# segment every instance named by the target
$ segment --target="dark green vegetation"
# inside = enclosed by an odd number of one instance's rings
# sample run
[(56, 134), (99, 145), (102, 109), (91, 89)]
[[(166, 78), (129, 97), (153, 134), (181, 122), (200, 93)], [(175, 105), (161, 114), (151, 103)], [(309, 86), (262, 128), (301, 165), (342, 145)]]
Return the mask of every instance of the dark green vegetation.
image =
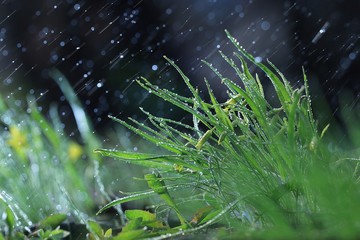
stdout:
[[(304, 86), (297, 88), (292, 87), (282, 74), (269, 61), (267, 65), (256, 62), (254, 58), (242, 49), (234, 38), (227, 34), (237, 50), (233, 58), (220, 53), (242, 81), (225, 78), (211, 63), (203, 62), (219, 77), (219, 81), (227, 87), (228, 101), (219, 103), (206, 80), (210, 102), (205, 102), (197, 90), (173, 61), (166, 59), (179, 73), (192, 93), (191, 97), (181, 96), (166, 89), (162, 89), (143, 78), (137, 81), (143, 88), (180, 108), (193, 116), (193, 124), (189, 124), (155, 116), (146, 111), (148, 125), (132, 119), (128, 121), (112, 118), (156, 146), (158, 153), (145, 153), (99, 149), (95, 151), (105, 156), (146, 167), (147, 173), (138, 181), (147, 182), (148, 190), (126, 193), (101, 208), (96, 214), (100, 216), (113, 207), (117, 207), (118, 222), (123, 225), (120, 233), (101, 223), (87, 217), (95, 203), (91, 196), (91, 184), (96, 185), (104, 199), (109, 199), (99, 177), (99, 158), (91, 152), (98, 144), (91, 132), (86, 116), (60, 73), (54, 71), (53, 76), (59, 83), (71, 104), (79, 125), (79, 131), (85, 144), (84, 154), (92, 159), (90, 172), (95, 176), (95, 183), (77, 173), (83, 166), (81, 161), (70, 162), (62, 159), (62, 154), (74, 144), (63, 139), (56, 114), (52, 114), (52, 125), (33, 107), (30, 114), (22, 114), (21, 119), (30, 125), (25, 129), (20, 129), (16, 122), (2, 120), (9, 130), (0, 141), (8, 141), (1, 153), (1, 158), (7, 161), (8, 170), (2, 167), (1, 172), (3, 210), (6, 214), (2, 226), (4, 235), (15, 237), (30, 221), (41, 222), (30, 235), (42, 239), (57, 234), (64, 236), (70, 233), (57, 228), (65, 219), (64, 215), (54, 215), (50, 219), (45, 217), (54, 212), (64, 212), (86, 225), (89, 239), (139, 239), (143, 238), (162, 239), (192, 234), (208, 234), (220, 239), (253, 238), (318, 239), (325, 238), (348, 239), (360, 237), (360, 200), (358, 162), (359, 152), (348, 153), (336, 148), (330, 150), (324, 137), (328, 128), (319, 129), (313, 115), (306, 77), (304, 72)], [(257, 76), (250, 73), (246, 62), (254, 64), (265, 73), (275, 90), (278, 101), (276, 108), (266, 100), (262, 85)], [(150, 211), (138, 209), (121, 211), (120, 204), (151, 198), (153, 206), (146, 206)], [(54, 166), (52, 157), (40, 162), (41, 154), (53, 154), (59, 164)], [(22, 149), (30, 145), (38, 155), (31, 158)], [(8, 115), (13, 111), (2, 102), (0, 110)], [(38, 161), (38, 176), (31, 167), (34, 161)], [(48, 182), (45, 178), (48, 173), (59, 181)], [(59, 209), (55, 206), (70, 206), (69, 209)], [(44, 191), (33, 197), (28, 194)], [(51, 199), (47, 205), (40, 203)], [(17, 131), (23, 131), (28, 134), (18, 134)], [(64, 159), (70, 160), (70, 152)], [(38, 140), (29, 141), (30, 136)], [(12, 171), (17, 168), (16, 176)], [(357, 140), (360, 136), (351, 136)]]

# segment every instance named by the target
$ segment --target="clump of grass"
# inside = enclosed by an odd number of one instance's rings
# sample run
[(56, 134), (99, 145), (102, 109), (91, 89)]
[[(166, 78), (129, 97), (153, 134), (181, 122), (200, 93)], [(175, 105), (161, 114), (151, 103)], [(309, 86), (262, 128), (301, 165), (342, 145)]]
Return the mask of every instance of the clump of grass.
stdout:
[(41, 113), (33, 100), (29, 99), (29, 106), (27, 111), (20, 107), (15, 105), (13, 101), (1, 102), (1, 123), (5, 131), (2, 131), (0, 139), (2, 147), (0, 151), (1, 165), (0, 171), (1, 193), (1, 200), (11, 206), (16, 213), (15, 207), (19, 210), (16, 214), (18, 224), (27, 224), (38, 221), (50, 214), (56, 212), (71, 212), (72, 206), (71, 201), (75, 202), (79, 204), (78, 208), (87, 213), (94, 205), (90, 196), (89, 191), (90, 186), (85, 183), (86, 176), (78, 174), (80, 168), (85, 169), (86, 166), (82, 158), (86, 151), (82, 145), (74, 140), (69, 139), (64, 131), (63, 126), (59, 119), (55, 105), (50, 110), (50, 115), (53, 122), (48, 121)]
[[(84, 174), (80, 174), (80, 169), (88, 169), (83, 157), (89, 153), (79, 142), (69, 139), (63, 128), (55, 106), (51, 107), (50, 114), (51, 121), (47, 120), (40, 111), (33, 99), (29, 99), (27, 110), (17, 105), (13, 99), (3, 101), (0, 96), (0, 124), (5, 130), (0, 133), (0, 142), (1, 146), (0, 155), (1, 162), (0, 173), (0, 210), (3, 214), (3, 221), (0, 221), (0, 239), (3, 233), (10, 239), (24, 239), (25, 235), (45, 239), (49, 236), (58, 237), (65, 236), (70, 233), (55, 228), (68, 217), (70, 221), (81, 220), (82, 216), (91, 212), (95, 205), (91, 195), (91, 186), (88, 182), (89, 177)], [(50, 216), (53, 221), (57, 217), (57, 223), (54, 227), (39, 224)]]
[[(219, 81), (227, 87), (228, 101), (220, 103), (205, 78), (210, 102), (205, 102), (187, 77), (172, 60), (165, 58), (177, 70), (192, 94), (192, 97), (185, 97), (159, 87), (142, 78), (137, 81), (143, 88), (182, 109), (193, 116), (193, 124), (187, 124), (169, 119), (155, 116), (144, 110), (150, 126), (132, 119), (128, 122), (110, 117), (165, 151), (165, 154), (132, 152), (101, 149), (95, 150), (103, 155), (147, 167), (155, 172), (144, 176), (149, 186), (149, 190), (128, 194), (111, 202), (102, 208), (99, 213), (125, 202), (157, 196), (155, 212), (157, 219), (149, 222), (144, 221), (142, 214), (137, 218), (130, 218), (122, 233), (126, 235), (136, 234), (137, 238), (156, 237), (160, 239), (187, 233), (197, 232), (215, 223), (226, 228), (237, 236), (297, 238), (354, 238), (359, 237), (360, 192), (358, 184), (359, 174), (355, 168), (358, 161), (340, 161), (342, 152), (329, 152), (322, 138), (327, 129), (319, 130), (313, 116), (306, 76), (304, 72), (304, 86), (295, 89), (270, 61), (267, 65), (258, 62), (240, 46), (236, 40), (227, 32), (228, 37), (236, 49), (233, 58), (219, 53), (236, 73), (243, 85), (222, 75), (211, 63), (203, 62), (219, 77)], [(250, 72), (247, 65), (249, 61), (266, 74), (275, 90), (280, 106), (275, 108), (266, 100), (261, 81)], [(165, 213), (172, 210), (179, 223), (175, 226), (168, 223), (160, 226), (153, 223), (159, 220), (166, 221)]]
[[(58, 70), (52, 70), (51, 75), (61, 88), (73, 111), (80, 135), (78, 140), (71, 139), (65, 131), (65, 125), (59, 118), (57, 105), (51, 105), (47, 118), (41, 111), (34, 99), (29, 97), (26, 104), (26, 108), (10, 97), (4, 101), (0, 95), (0, 123), (4, 130), (0, 134), (0, 142), (1, 146), (0, 153), (0, 211), (5, 218), (0, 223), (0, 240), (3, 232), (9, 238), (17, 236), (23, 232), (28, 232), (28, 236), (46, 238), (49, 234), (55, 237), (55, 235), (64, 236), (68, 234), (54, 229), (63, 221), (80, 223), (85, 224), (89, 217), (94, 214), (95, 206), (110, 200), (99, 177), (99, 156), (93, 153), (93, 149), (101, 145), (93, 131), (90, 122), (72, 88), (64, 76)], [(49, 218), (52, 223), (55, 219), (57, 224), (51, 228), (41, 223)], [(31, 228), (31, 231), (25, 231), (26, 228)], [(122, 214), (121, 208), (116, 209)]]

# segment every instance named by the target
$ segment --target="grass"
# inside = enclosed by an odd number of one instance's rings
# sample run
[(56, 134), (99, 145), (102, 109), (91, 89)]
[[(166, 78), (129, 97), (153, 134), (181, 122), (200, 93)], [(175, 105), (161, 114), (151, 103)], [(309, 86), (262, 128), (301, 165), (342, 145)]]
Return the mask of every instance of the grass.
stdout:
[[(22, 239), (22, 229), (26, 228), (27, 235), (47, 240), (49, 234), (63, 236), (69, 234), (63, 231), (58, 232), (55, 228), (66, 220), (67, 223), (74, 222), (85, 224), (93, 214), (96, 206), (110, 200), (100, 177), (99, 166), (101, 160), (98, 155), (93, 153), (93, 149), (100, 146), (100, 142), (94, 134), (91, 125), (72, 88), (62, 74), (56, 70), (52, 70), (52, 76), (66, 96), (73, 111), (80, 135), (78, 140), (70, 138), (66, 132), (58, 114), (57, 106), (51, 105), (48, 117), (43, 116), (34, 99), (29, 98), (26, 104), (19, 104), (19, 100), (9, 97), (5, 101), (0, 98), (0, 123), (5, 130), (1, 132), (0, 143), (2, 147), (0, 151), (1, 166), (0, 171), (0, 211), (4, 213), (4, 221), (0, 221), (0, 231), (9, 237)], [(117, 210), (122, 214), (122, 210), (119, 206)], [(48, 222), (50, 217), (51, 224), (41, 224)]]
[[(254, 57), (247, 53), (229, 33), (227, 33), (236, 50), (234, 59), (219, 52), (241, 80), (243, 88), (238, 83), (224, 76), (211, 64), (204, 61), (205, 65), (219, 77), (219, 81), (227, 87), (228, 101), (219, 104), (206, 80), (210, 102), (205, 102), (200, 96), (198, 91), (174, 62), (166, 58), (171, 65), (177, 70), (192, 94), (192, 97), (185, 97), (154, 85), (143, 77), (137, 81), (143, 88), (180, 108), (193, 116), (193, 125), (155, 116), (145, 111), (149, 125), (130, 119), (133, 124), (114, 117), (110, 117), (167, 152), (165, 154), (143, 153), (100, 149), (96, 151), (103, 155), (126, 161), (153, 169), (153, 174), (145, 175), (144, 180), (148, 182), (149, 190), (128, 195), (113, 201), (103, 207), (99, 213), (113, 206), (126, 202), (157, 195), (155, 214), (162, 216), (165, 203), (168, 211), (172, 210), (178, 218), (178, 226), (162, 229), (143, 230), (142, 237), (151, 237), (166, 238), (163, 232), (176, 235), (197, 231), (219, 221), (219, 225), (225, 227), (236, 236), (248, 236), (256, 238), (357, 238), (359, 234), (360, 192), (358, 190), (358, 159), (343, 160), (343, 151), (330, 152), (323, 137), (328, 127), (319, 130), (313, 115), (306, 76), (304, 72), (304, 85), (299, 88), (294, 88), (271, 62), (266, 65), (255, 61)], [(274, 107), (266, 99), (261, 82), (256, 75), (251, 74), (247, 66), (247, 60), (255, 65), (267, 76), (275, 90), (280, 106)], [(186, 205), (197, 202), (198, 209)], [(140, 231), (144, 225), (140, 224), (133, 231)]]
[(77, 168), (87, 168), (81, 159), (85, 150), (81, 144), (67, 138), (63, 130), (63, 126), (60, 122), (55, 107), (50, 110), (52, 121), (52, 125), (44, 118), (33, 101), (29, 99), (29, 107), (27, 112), (14, 104), (13, 101), (2, 102), (1, 113), (2, 126), (8, 131), (3, 131), (0, 139), (2, 146), (0, 154), (2, 159), (0, 172), (2, 187), (1, 197), (2, 201), (19, 209), (18, 218), (19, 223), (31, 224), (33, 221), (37, 221), (51, 213), (58, 211), (68, 212), (73, 207), (71, 201), (82, 203), (75, 207), (82, 211), (87, 212), (92, 208), (94, 204), (89, 196), (89, 186), (84, 180), (84, 176), (79, 176)]
[[(313, 115), (307, 79), (304, 71), (304, 86), (294, 88), (272, 63), (259, 63), (239, 45), (237, 41), (227, 32), (228, 37), (235, 50), (233, 57), (219, 53), (239, 78), (231, 80), (225, 76), (210, 63), (203, 61), (227, 88), (228, 101), (219, 102), (206, 79), (208, 102), (202, 98), (198, 90), (172, 60), (165, 58), (179, 73), (192, 95), (185, 97), (155, 85), (143, 77), (137, 80), (138, 84), (153, 94), (178, 107), (194, 118), (191, 124), (153, 115), (142, 109), (147, 118), (145, 123), (130, 118), (129, 122), (110, 116), (115, 121), (142, 137), (148, 143), (141, 149), (149, 149), (148, 153), (103, 149), (93, 131), (88, 119), (72, 88), (60, 72), (53, 70), (51, 76), (59, 85), (70, 104), (77, 123), (81, 142), (70, 140), (66, 135), (55, 106), (50, 108), (49, 118), (45, 118), (38, 109), (34, 100), (29, 98), (27, 112), (17, 106), (13, 100), (0, 101), (1, 122), (5, 129), (1, 134), (0, 167), (1, 186), (0, 211), (4, 213), (0, 228), (8, 239), (25, 239), (22, 229), (33, 225), (26, 237), (41, 239), (58, 239), (72, 234), (63, 229), (61, 223), (74, 221), (85, 225), (88, 239), (162, 239), (188, 236), (202, 238), (209, 236), (225, 239), (247, 238), (252, 239), (282, 238), (287, 239), (354, 239), (360, 236), (360, 216), (359, 165), (359, 151), (346, 152), (338, 148), (332, 149), (328, 147), (327, 132), (329, 125), (320, 130)], [(149, 185), (146, 190), (134, 192), (123, 192), (114, 200), (107, 191), (109, 187), (101, 178), (102, 171), (106, 172), (103, 160), (95, 153), (146, 168), (145, 176), (134, 180)], [(97, 212), (98, 218), (111, 208), (115, 208), (118, 214), (112, 218), (122, 227), (120, 233), (114, 224), (103, 224), (94, 214), (94, 209), (105, 201), (109, 202)], [(358, 130), (352, 121), (358, 117), (347, 106), (342, 110), (352, 131), (350, 137), (356, 145), (358, 137)], [(262, 81), (270, 81), (279, 103), (275, 106), (268, 102), (264, 93)], [(152, 203), (138, 209), (122, 210), (122, 204), (137, 201)], [(255, 65), (268, 79), (260, 79), (249, 71), (248, 63)], [(125, 173), (119, 169), (119, 175)]]
[(81, 144), (73, 140), (68, 139), (59, 120), (55, 107), (51, 108), (50, 112), (52, 123), (45, 119), (32, 99), (29, 99), (29, 106), (26, 112), (11, 99), (0, 103), (1, 121), (2, 127), (6, 130), (1, 132), (0, 140), (2, 147), (0, 151), (1, 166), (0, 171), (1, 192), (0, 197), (0, 212), (6, 212), (6, 221), (0, 221), (0, 228), (8, 237), (13, 236), (15, 229), (33, 226), (55, 213), (69, 213), (69, 219), (79, 219), (82, 214), (90, 213), (95, 204), (91, 197), (90, 184), (85, 176), (79, 174), (79, 168), (88, 169), (82, 158), (86, 151)]

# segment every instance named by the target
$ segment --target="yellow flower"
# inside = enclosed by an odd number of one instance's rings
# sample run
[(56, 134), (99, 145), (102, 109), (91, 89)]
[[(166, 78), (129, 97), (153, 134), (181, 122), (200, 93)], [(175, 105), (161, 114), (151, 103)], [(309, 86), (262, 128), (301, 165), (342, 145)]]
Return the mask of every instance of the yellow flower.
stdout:
[(68, 154), (69, 158), (72, 162), (76, 162), (82, 155), (83, 154), (83, 150), (81, 146), (75, 142), (70, 142), (69, 146), (68, 147)]
[(27, 140), (25, 135), (18, 127), (14, 126), (10, 126), (10, 137), (7, 143), (17, 151), (22, 150), (26, 147), (27, 143)]
[(10, 133), (9, 138), (7, 142), (9, 146), (13, 148), (18, 157), (18, 159), (22, 161), (24, 164), (28, 163), (28, 161), (26, 155), (27, 146), (28, 146), (27, 142), (26, 133), (22, 131), (21, 130), (20, 128), (14, 125), (9, 127), (11, 128), (9, 129)]

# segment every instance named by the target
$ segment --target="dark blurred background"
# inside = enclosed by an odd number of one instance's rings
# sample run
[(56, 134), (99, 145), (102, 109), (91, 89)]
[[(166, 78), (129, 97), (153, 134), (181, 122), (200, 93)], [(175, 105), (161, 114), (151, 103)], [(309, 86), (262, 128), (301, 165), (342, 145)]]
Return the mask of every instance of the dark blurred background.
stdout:
[[(223, 30), (228, 29), (239, 41), (242, 46), (260, 61), (265, 62), (267, 58), (274, 63), (294, 85), (302, 84), (302, 66), (307, 71), (316, 111), (321, 123), (334, 122), (341, 127), (343, 120), (339, 113), (342, 98), (346, 95), (349, 100), (346, 104), (352, 104), (352, 111), (359, 112), (360, 64), (359, 60), (360, 38), (359, 2), (355, 0), (312, 1), (308, 0), (271, 1), (263, 0), (185, 0), (181, 1), (151, 0), (141, 1), (89, 0), (34, 0), (30, 1), (10, 0), (2, 0), (0, 5), (0, 93), (5, 97), (13, 95), (19, 105), (26, 105), (25, 99), (28, 94), (38, 99), (37, 104), (46, 111), (51, 101), (57, 103), (64, 119), (71, 120), (71, 111), (63, 95), (55, 83), (49, 76), (49, 70), (56, 67), (67, 77), (90, 115), (97, 130), (101, 131), (112, 124), (106, 116), (112, 114), (122, 118), (130, 116), (137, 118), (141, 117), (138, 107), (143, 106), (154, 113), (181, 119), (182, 113), (159, 100), (140, 88), (134, 81), (138, 76), (144, 76), (160, 86), (168, 88), (183, 94), (188, 94), (182, 81), (172, 68), (165, 63), (163, 55), (173, 58), (195, 85), (203, 86), (203, 77), (207, 77), (216, 91), (217, 95), (225, 101), (225, 92), (219, 81), (199, 60), (204, 59), (215, 64), (220, 71), (233, 77), (234, 75), (218, 54), (218, 49), (230, 54), (233, 50)], [(269, 98), (274, 95), (270, 87), (267, 91)]]

